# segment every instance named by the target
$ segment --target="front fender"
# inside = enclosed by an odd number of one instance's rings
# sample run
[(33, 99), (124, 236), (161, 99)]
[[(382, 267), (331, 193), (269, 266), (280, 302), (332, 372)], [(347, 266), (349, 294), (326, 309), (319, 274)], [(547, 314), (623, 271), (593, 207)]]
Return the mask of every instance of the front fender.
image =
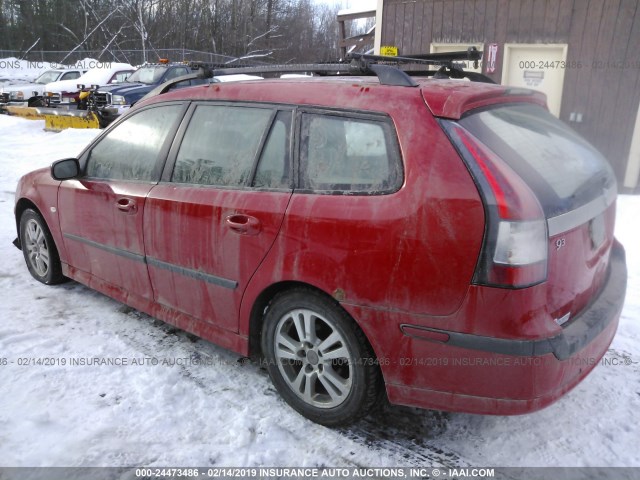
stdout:
[(58, 190), (61, 182), (53, 179), (50, 173), (50, 168), (46, 167), (34, 171), (27, 174), (20, 178), (16, 190), (14, 213), (19, 241), (20, 239), (19, 225), (21, 213), (26, 209), (35, 207), (43, 217), (52, 235), (62, 263), (67, 263), (67, 254), (62, 237), (59, 221), (58, 212)]

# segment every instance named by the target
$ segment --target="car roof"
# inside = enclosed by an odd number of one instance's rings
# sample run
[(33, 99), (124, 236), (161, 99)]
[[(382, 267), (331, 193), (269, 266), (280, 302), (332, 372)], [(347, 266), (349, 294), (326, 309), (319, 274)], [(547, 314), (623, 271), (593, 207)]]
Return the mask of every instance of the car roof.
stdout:
[(214, 83), (176, 90), (145, 100), (141, 105), (172, 100), (223, 100), (317, 106), (387, 112), (396, 109), (393, 105), (411, 98), (420, 99), (421, 104), (427, 106), (434, 116), (454, 119), (458, 119), (467, 111), (501, 103), (532, 103), (546, 107), (546, 98), (544, 94), (532, 90), (464, 80), (436, 79), (429, 77), (414, 77), (418, 85), (414, 87), (390, 85), (382, 85), (376, 76), (317, 76), (302, 78), (284, 78)]

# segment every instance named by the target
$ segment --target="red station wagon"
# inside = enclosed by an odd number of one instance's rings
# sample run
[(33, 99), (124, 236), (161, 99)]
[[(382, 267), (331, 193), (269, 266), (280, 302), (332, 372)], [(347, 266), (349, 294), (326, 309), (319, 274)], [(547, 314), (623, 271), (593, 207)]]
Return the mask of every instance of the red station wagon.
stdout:
[(547, 110), (544, 96), (533, 91), (447, 78), (447, 72), (478, 79), (446, 64), (435, 74), (415, 78), (395, 67), (371, 62), (360, 70), (377, 76), (335, 76), (210, 84), (158, 94), (144, 100), (92, 142), (76, 159), (66, 159), (22, 177), (16, 191), (17, 246), (22, 249), (31, 275), (47, 285), (71, 278), (137, 309), (243, 355), (261, 355), (277, 390), (294, 409), (316, 422), (329, 426), (344, 425), (369, 412), (385, 394), (391, 403), (439, 410), (506, 415), (532, 412), (551, 404), (581, 381), (603, 356), (614, 337), (626, 290), (626, 267), (623, 247), (613, 238), (617, 186), (610, 166), (596, 150)]

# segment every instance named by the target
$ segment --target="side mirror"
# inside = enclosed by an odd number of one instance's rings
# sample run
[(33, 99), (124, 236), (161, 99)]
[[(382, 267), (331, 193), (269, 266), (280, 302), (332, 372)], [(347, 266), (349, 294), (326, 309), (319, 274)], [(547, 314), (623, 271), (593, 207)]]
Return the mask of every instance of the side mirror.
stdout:
[(80, 168), (78, 159), (74, 158), (69, 158), (67, 159), (59, 160), (53, 163), (51, 167), (51, 176), (56, 180), (61, 181), (75, 178), (79, 176), (80, 172)]

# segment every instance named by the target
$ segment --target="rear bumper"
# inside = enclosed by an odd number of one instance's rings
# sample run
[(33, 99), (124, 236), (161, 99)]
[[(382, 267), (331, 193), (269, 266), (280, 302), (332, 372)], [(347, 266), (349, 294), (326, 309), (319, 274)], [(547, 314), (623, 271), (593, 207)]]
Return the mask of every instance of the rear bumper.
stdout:
[[(400, 322), (401, 335), (394, 344), (399, 348), (380, 359), (390, 402), (423, 408), (473, 413), (507, 415), (533, 412), (551, 404), (579, 383), (601, 361), (615, 334), (625, 297), (627, 276), (624, 248), (616, 242), (612, 250), (608, 278), (600, 293), (585, 311), (575, 318), (557, 336), (530, 340), (512, 340), (413, 326)], [(387, 339), (396, 333), (391, 331), (386, 332)]]
[[(565, 360), (570, 358), (589, 344), (619, 316), (625, 297), (627, 278), (627, 273), (624, 248), (617, 242), (611, 252), (609, 276), (602, 291), (592, 304), (571, 322), (560, 334), (554, 337), (535, 340), (513, 340), (482, 336), (429, 328), (420, 329), (426, 332), (432, 332), (450, 338), (446, 343), (451, 346), (506, 355), (526, 357), (541, 357), (551, 353), (559, 360)], [(406, 332), (417, 327), (402, 325), (401, 329)]]

